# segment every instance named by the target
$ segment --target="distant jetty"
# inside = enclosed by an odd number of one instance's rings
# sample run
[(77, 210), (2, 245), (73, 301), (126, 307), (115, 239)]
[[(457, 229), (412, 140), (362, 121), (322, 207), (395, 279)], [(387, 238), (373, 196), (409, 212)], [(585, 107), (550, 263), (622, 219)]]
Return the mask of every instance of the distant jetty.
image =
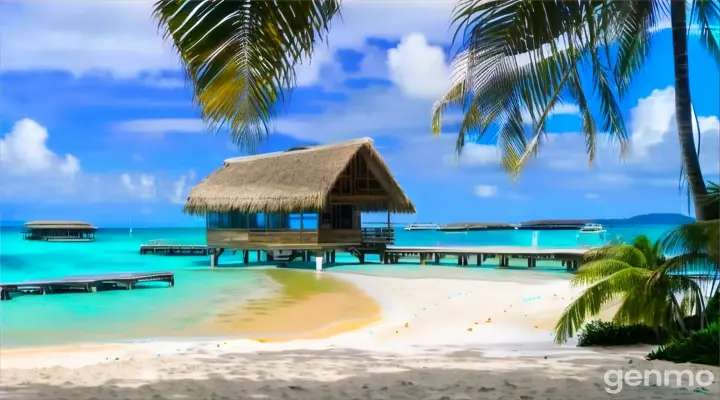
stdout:
[(594, 221), (590, 220), (561, 220), (534, 220), (521, 223), (518, 228), (522, 230), (576, 230), (581, 228), (585, 225)]
[(454, 223), (446, 224), (441, 226), (436, 230), (446, 232), (469, 231), (498, 230), (504, 230), (515, 229), (517, 225), (505, 223), (483, 222), (473, 222), (471, 223)]
[(85, 222), (69, 221), (33, 221), (24, 224), (25, 228), (22, 232), (24, 240), (32, 240), (54, 242), (87, 242), (94, 241), (97, 228)]

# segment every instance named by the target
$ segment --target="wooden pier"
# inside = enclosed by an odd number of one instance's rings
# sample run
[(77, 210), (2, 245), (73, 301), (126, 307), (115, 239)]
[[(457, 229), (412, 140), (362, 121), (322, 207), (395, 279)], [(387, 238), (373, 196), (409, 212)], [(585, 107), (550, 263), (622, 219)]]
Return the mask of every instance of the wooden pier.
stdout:
[(102, 290), (122, 289), (131, 290), (137, 283), (152, 282), (167, 282), (170, 288), (174, 286), (174, 273), (170, 272), (159, 272), (155, 273), (133, 273), (111, 274), (78, 276), (74, 276), (52, 280), (44, 280), (30, 281), (15, 283), (0, 283), (0, 300), (11, 300), (11, 293), (44, 294), (75, 292), (95, 292)]
[(467, 266), (472, 258), (476, 266), (480, 266), (489, 258), (498, 258), (499, 267), (508, 267), (510, 258), (527, 259), (528, 268), (536, 268), (538, 259), (550, 259), (559, 261), (569, 270), (576, 270), (586, 252), (591, 249), (555, 248), (540, 248), (513, 246), (484, 246), (462, 247), (435, 247), (413, 246), (387, 246), (381, 257), (382, 263), (398, 263), (402, 257), (419, 257), (421, 265), (433, 260), (438, 265), (441, 259), (447, 256), (457, 257), (457, 265)]
[(215, 248), (211, 248), (203, 245), (180, 245), (158, 244), (144, 244), (140, 246), (140, 254), (156, 254), (180, 256), (204, 256), (213, 255), (215, 251)]

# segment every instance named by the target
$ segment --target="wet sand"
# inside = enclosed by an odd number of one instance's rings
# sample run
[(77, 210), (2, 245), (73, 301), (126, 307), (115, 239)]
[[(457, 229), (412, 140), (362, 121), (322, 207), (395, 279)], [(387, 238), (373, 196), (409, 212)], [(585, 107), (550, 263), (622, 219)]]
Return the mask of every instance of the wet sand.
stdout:
[(261, 271), (280, 285), (281, 289), (271, 298), (252, 300), (246, 303), (220, 311), (209, 321), (200, 328), (204, 334), (247, 337), (251, 337), (260, 341), (276, 341), (315, 338), (323, 338), (355, 330), (374, 323), (380, 320), (382, 310), (380, 304), (358, 287), (343, 279), (327, 274), (305, 271), (277, 269), (269, 269)]

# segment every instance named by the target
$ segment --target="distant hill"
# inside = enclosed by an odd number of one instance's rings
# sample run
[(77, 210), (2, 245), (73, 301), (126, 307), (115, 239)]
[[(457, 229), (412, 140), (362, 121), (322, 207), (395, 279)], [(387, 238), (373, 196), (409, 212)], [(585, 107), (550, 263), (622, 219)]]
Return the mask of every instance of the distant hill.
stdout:
[(600, 219), (594, 221), (597, 223), (610, 226), (627, 225), (680, 225), (694, 222), (695, 219), (681, 214), (669, 213), (653, 213), (649, 214), (645, 214), (632, 217), (625, 219)]

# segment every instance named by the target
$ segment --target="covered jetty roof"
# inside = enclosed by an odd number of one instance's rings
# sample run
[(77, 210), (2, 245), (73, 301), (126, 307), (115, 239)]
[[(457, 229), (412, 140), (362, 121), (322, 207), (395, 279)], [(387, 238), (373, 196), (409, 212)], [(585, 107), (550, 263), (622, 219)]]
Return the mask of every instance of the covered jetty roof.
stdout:
[(416, 212), (414, 206), (392, 175), (382, 158), (374, 148), (372, 139), (364, 138), (339, 143), (317, 146), (294, 148), (287, 151), (227, 159), (220, 168), (207, 177), (192, 189), (184, 208), (190, 214), (203, 215), (209, 212), (285, 212), (316, 211), (323, 208), (337, 179), (356, 155), (364, 157), (371, 172), (389, 195), (389, 201), (363, 205), (363, 211), (387, 211), (410, 214)]
[(73, 229), (92, 230), (96, 230), (96, 227), (84, 222), (70, 221), (32, 221), (24, 224), (25, 228), (38, 229)]

